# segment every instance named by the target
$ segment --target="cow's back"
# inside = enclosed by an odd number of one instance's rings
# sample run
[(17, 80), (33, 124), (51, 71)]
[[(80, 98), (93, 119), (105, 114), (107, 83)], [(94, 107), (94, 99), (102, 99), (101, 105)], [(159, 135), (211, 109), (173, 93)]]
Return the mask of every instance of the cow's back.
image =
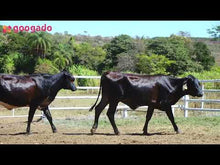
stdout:
[(131, 74), (115, 72), (107, 72), (103, 74), (101, 81), (102, 88), (103, 90), (102, 95), (111, 99), (120, 101), (126, 104), (132, 108), (133, 109), (137, 108), (138, 106), (151, 105), (156, 105), (160, 100), (160, 84), (162, 84), (165, 82), (163, 81), (167, 79), (167, 76), (161, 75), (147, 75)]
[(25, 76), (7, 75), (3, 74), (1, 75), (0, 76), (0, 101), (7, 104), (16, 106), (20, 107), (21, 106), (28, 106), (33, 99), (38, 95), (37, 87), (35, 81), (29, 76)]
[(146, 95), (146, 93), (152, 93), (147, 91), (152, 89), (151, 88), (152, 84), (153, 83), (149, 84), (147, 78), (142, 76), (144, 75), (132, 74), (128, 74), (116, 72), (107, 72), (102, 75), (101, 81), (102, 89), (102, 95), (110, 100), (117, 100), (122, 102), (134, 109), (139, 106), (146, 105), (149, 95)]

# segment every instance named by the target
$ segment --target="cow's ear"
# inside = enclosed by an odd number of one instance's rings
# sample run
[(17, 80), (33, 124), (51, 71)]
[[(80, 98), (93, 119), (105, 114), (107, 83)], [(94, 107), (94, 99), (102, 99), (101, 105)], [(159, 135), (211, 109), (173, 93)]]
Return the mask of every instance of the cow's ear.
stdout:
[(190, 75), (187, 76), (188, 80), (194, 81), (192, 80), (194, 80), (194, 76)]

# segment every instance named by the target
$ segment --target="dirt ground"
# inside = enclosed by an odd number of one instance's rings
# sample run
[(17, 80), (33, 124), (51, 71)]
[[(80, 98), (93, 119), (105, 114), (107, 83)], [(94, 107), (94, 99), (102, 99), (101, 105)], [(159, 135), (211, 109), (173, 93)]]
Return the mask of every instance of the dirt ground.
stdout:
[(27, 136), (25, 133), (27, 122), (26, 124), (27, 118), (0, 118), (0, 144), (220, 144), (220, 134), (207, 131), (207, 128), (204, 128), (181, 126), (182, 134), (177, 134), (173, 131), (172, 126), (168, 127), (167, 126), (155, 128), (151, 125), (150, 130), (151, 136), (145, 136), (141, 134), (143, 125), (137, 125), (133, 127), (129, 127), (121, 125), (119, 128), (121, 135), (117, 136), (113, 134), (113, 130), (110, 126), (104, 128), (100, 127), (94, 135), (90, 135), (90, 127), (67, 127), (63, 124), (55, 123), (58, 131), (57, 133), (52, 133), (50, 126), (47, 122), (43, 121), (37, 122), (33, 122), (31, 126), (32, 134)]

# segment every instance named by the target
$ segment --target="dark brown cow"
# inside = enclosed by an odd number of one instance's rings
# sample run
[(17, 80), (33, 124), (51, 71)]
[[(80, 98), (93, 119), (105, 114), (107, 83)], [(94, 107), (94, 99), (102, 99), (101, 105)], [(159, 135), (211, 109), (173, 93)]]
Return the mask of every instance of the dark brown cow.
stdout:
[(48, 108), (48, 105), (54, 100), (56, 95), (60, 89), (69, 89), (75, 92), (76, 88), (73, 82), (74, 82), (75, 78), (71, 74), (64, 70), (64, 71), (54, 75), (46, 74), (35, 74), (23, 76), (0, 74), (0, 105), (1, 105), (10, 110), (14, 108), (29, 106), (28, 122), (26, 132), (28, 134), (30, 134), (30, 125), (32, 121), (35, 112), (37, 108), (43, 111), (49, 122), (54, 133), (56, 132), (56, 128), (52, 121), (52, 117)]
[[(107, 115), (110, 121), (116, 135), (120, 134), (115, 123), (114, 116), (118, 103), (122, 102), (127, 105), (132, 109), (135, 109), (140, 106), (148, 106), (148, 109), (146, 117), (146, 121), (143, 129), (143, 133), (147, 135), (148, 133), (148, 124), (152, 116), (153, 112), (155, 108), (160, 110), (165, 111), (174, 128), (174, 129), (178, 134), (180, 131), (175, 123), (171, 108), (171, 105), (174, 105), (181, 97), (185, 95), (189, 95), (201, 97), (202, 93), (201, 85), (197, 79), (191, 75), (184, 78), (175, 78), (170, 76), (162, 75), (149, 75), (127, 74), (115, 72), (107, 72), (102, 75), (100, 85), (100, 89), (97, 100), (90, 110), (92, 110), (95, 106), (95, 119), (94, 124), (91, 130), (91, 132), (93, 135), (98, 126), (98, 121), (100, 114), (106, 106), (109, 103), (109, 108), (107, 112)], [(102, 89), (102, 97), (100, 103), (96, 106), (99, 97), (101, 92)], [(187, 89), (183, 89), (183, 85), (187, 85)]]

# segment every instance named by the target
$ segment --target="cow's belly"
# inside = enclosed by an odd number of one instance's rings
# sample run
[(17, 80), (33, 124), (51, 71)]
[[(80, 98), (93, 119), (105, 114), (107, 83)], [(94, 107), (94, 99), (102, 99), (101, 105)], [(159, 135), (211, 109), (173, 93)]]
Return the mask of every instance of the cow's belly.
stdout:
[[(21, 107), (21, 106), (19, 106), (11, 105), (7, 103), (0, 101), (0, 105), (8, 109), (9, 110), (11, 110), (15, 108)], [(22, 108), (23, 107), (24, 107), (23, 105)]]
[(42, 102), (39, 107), (42, 107), (40, 109), (47, 107), (48, 107), (48, 106), (51, 102), (52, 101), (48, 101), (46, 100)]
[(134, 110), (138, 108), (140, 106), (142, 106), (142, 104), (138, 104), (138, 103), (131, 99), (125, 99), (120, 101), (125, 104), (130, 107), (130, 108)]

